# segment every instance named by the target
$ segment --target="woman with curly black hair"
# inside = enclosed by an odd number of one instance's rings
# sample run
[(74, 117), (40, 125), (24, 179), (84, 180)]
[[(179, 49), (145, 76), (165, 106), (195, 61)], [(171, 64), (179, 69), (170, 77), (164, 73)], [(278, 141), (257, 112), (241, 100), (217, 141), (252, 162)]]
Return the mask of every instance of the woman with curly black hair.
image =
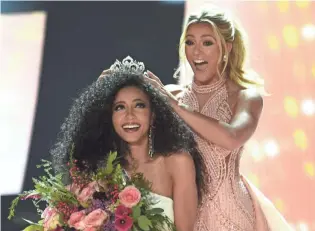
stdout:
[(74, 158), (78, 160), (78, 165), (82, 171), (94, 171), (102, 162), (110, 151), (117, 151), (119, 161), (127, 175), (136, 172), (143, 173), (144, 177), (152, 183), (152, 194), (158, 198), (166, 214), (175, 224), (177, 230), (184, 231), (189, 231), (193, 230), (198, 204), (201, 199), (204, 187), (203, 164), (201, 157), (196, 147), (192, 132), (188, 127), (173, 111), (166, 98), (149, 83), (144, 80), (145, 69), (143, 63), (135, 61), (128, 57), (121, 62), (116, 61), (104, 77), (99, 79), (86, 89), (75, 102), (71, 109), (68, 117), (62, 126), (61, 135), (52, 152), (53, 160), (57, 172), (66, 171), (66, 164), (69, 159), (70, 151), (72, 150)]

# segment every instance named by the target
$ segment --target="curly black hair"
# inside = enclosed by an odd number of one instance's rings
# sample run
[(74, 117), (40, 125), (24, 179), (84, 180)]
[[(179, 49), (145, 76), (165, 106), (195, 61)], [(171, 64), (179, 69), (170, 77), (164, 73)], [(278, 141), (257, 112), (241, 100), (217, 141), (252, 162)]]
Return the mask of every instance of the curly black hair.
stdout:
[[(185, 123), (172, 109), (166, 97), (165, 97), (149, 83), (145, 79), (142, 74), (138, 74), (128, 71), (116, 71), (109, 74), (103, 78), (99, 79), (90, 85), (75, 101), (68, 116), (62, 126), (60, 135), (55, 145), (51, 151), (53, 163), (56, 172), (68, 172), (66, 163), (69, 161), (71, 150), (73, 156), (78, 162), (79, 168), (86, 171), (94, 171), (97, 167), (106, 157), (110, 151), (117, 151), (119, 163), (123, 165), (126, 164), (125, 157), (128, 152), (128, 145), (116, 133), (113, 127), (112, 120), (112, 105), (116, 95), (120, 89), (129, 86), (134, 86), (140, 89), (149, 96), (151, 108), (156, 116), (153, 123), (154, 131), (154, 155), (160, 155), (167, 156), (173, 153), (188, 152), (192, 157), (194, 161), (196, 172), (196, 181), (198, 189), (199, 202), (204, 192), (205, 186), (204, 169), (205, 171), (203, 160), (199, 152), (191, 130)], [(87, 163), (87, 166), (82, 163)]]

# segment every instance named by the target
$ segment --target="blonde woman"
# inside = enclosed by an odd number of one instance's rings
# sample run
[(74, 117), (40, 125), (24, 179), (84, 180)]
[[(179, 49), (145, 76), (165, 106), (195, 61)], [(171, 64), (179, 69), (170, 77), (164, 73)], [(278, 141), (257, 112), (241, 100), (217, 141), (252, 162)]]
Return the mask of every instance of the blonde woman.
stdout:
[[(225, 12), (217, 7), (195, 14), (189, 16), (181, 37), (180, 50), (180, 57), (183, 62), (188, 62), (193, 74), (190, 79), (193, 80), (180, 90), (177, 86), (163, 86), (159, 78), (152, 73), (148, 72), (151, 81), (167, 95), (175, 112), (191, 127), (194, 132), (199, 148), (207, 166), (208, 176), (207, 188), (208, 192), (200, 208), (198, 219), (195, 226), (196, 231), (263, 231), (267, 230), (282, 231), (290, 230), (289, 226), (271, 203), (239, 173), (239, 166), (244, 144), (251, 138), (257, 126), (263, 106), (263, 99), (258, 90), (263, 88), (263, 81), (251, 74), (246, 72), (244, 65), (246, 58), (246, 52), (243, 33), (237, 24), (227, 16)], [(182, 75), (185, 65), (183, 65), (181, 80), (182, 84), (188, 74), (186, 68), (186, 76)], [(172, 96), (176, 93), (176, 98)]]

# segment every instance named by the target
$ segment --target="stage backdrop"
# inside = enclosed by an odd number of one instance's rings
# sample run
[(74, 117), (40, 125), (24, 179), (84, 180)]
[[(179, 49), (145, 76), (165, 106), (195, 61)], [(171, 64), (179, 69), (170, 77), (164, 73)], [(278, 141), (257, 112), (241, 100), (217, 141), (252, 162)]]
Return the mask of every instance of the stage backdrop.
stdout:
[[(31, 178), (43, 173), (35, 167), (42, 158), (49, 159), (49, 150), (54, 143), (61, 124), (73, 100), (81, 90), (97, 78), (100, 72), (116, 60), (129, 55), (140, 61), (144, 61), (148, 69), (159, 75), (165, 83), (174, 83), (173, 73), (178, 63), (177, 51), (184, 13), (202, 5), (204, 1), (195, 0), (186, 2), (94, 2), (1, 2), (1, 27), (0, 130), (1, 145), (0, 158), (1, 168), (0, 172), (1, 214), (1, 230), (21, 230), (26, 224), (19, 217), (10, 222), (6, 220), (9, 203), (15, 194), (32, 186)], [(314, 116), (315, 110), (315, 2), (309, 1), (254, 2), (246, 1), (216, 1), (215, 3), (226, 8), (240, 20), (248, 34), (250, 53), (250, 65), (266, 80), (266, 88), (270, 95), (266, 97), (261, 121), (253, 138), (249, 141), (242, 159), (242, 171), (276, 206), (297, 231), (315, 231), (315, 155), (314, 136), (315, 124)], [(17, 216), (32, 220), (37, 219), (31, 203), (22, 203), (18, 208)]]

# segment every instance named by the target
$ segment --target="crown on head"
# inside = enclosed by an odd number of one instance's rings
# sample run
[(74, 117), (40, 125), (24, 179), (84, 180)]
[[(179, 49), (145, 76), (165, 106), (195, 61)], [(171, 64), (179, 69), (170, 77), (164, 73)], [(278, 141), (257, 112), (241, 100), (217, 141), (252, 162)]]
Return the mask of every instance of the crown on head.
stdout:
[(129, 56), (128, 56), (121, 61), (121, 62), (118, 60), (117, 59), (113, 65), (111, 65), (110, 70), (113, 72), (125, 72), (138, 75), (143, 75), (145, 70), (145, 66), (143, 62), (138, 62), (135, 60), (134, 60)]

